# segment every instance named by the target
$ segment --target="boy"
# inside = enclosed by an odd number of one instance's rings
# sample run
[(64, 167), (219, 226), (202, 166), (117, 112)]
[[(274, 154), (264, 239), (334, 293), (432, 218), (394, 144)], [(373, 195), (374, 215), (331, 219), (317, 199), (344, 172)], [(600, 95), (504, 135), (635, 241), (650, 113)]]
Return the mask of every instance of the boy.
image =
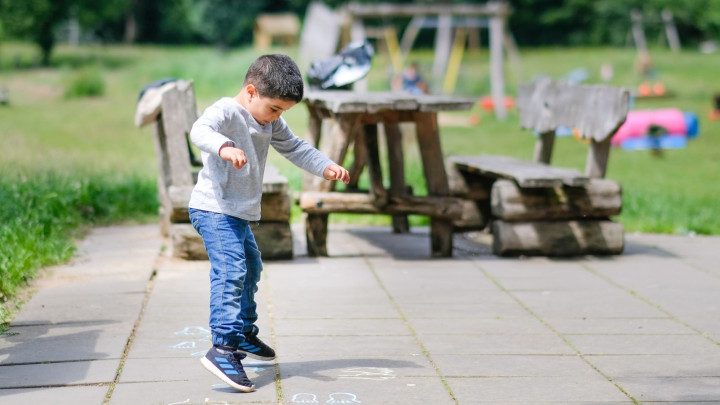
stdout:
[(276, 54), (261, 56), (250, 65), (241, 90), (234, 98), (222, 98), (208, 108), (194, 124), (190, 133), (192, 142), (201, 150), (203, 165), (189, 203), (190, 220), (203, 239), (210, 261), (210, 324), (213, 346), (201, 360), (203, 366), (238, 391), (249, 392), (255, 388), (244, 371), (240, 361), (247, 356), (263, 360), (275, 359), (275, 352), (258, 338), (256, 305), (254, 297), (262, 268), (260, 253), (249, 224), (259, 220), (263, 176), (269, 145), (299, 167), (328, 180), (339, 180), (349, 183), (349, 172), (291, 133), (281, 114), (303, 99), (303, 81), (298, 67), (288, 56)]

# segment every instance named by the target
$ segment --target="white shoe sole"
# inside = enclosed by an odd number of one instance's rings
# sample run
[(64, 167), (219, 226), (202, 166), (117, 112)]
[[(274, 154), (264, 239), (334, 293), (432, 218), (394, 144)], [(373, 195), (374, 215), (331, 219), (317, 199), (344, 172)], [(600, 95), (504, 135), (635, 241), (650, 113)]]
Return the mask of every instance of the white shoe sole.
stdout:
[(203, 357), (200, 361), (204, 367), (214, 375), (235, 389), (242, 392), (250, 392), (254, 391), (254, 384), (249, 387), (237, 384), (227, 377), (222, 371), (217, 369), (207, 358)]

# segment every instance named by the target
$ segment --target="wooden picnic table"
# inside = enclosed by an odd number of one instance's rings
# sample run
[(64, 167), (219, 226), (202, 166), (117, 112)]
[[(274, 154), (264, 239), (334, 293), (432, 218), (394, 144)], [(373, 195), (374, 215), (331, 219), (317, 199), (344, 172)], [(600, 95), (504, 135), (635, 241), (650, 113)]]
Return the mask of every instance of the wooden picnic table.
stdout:
[[(301, 209), (307, 213), (306, 228), (309, 256), (326, 256), (327, 221), (329, 213), (363, 213), (393, 215), (393, 228), (395, 232), (408, 232), (407, 214), (427, 215), (431, 220), (431, 248), (433, 256), (450, 256), (452, 252), (452, 220), (463, 214), (459, 199), (449, 197), (448, 179), (444, 166), (437, 115), (439, 111), (468, 110), (475, 104), (473, 99), (439, 95), (417, 95), (400, 92), (309, 91), (304, 97), (309, 113), (309, 142), (319, 148), (323, 137), (327, 137), (328, 145), (321, 148), (334, 161), (342, 164), (351, 145), (355, 158), (349, 170), (351, 179), (346, 192), (334, 192), (335, 183), (306, 176), (300, 200)], [(413, 196), (406, 183), (402, 137), (399, 125), (402, 121), (415, 123), (416, 135), (427, 185), (427, 196)], [(383, 184), (378, 141), (378, 127), (381, 123), (384, 128), (387, 147), (390, 186), (387, 190)], [(369, 191), (358, 190), (358, 177), (367, 166), (370, 180)], [(331, 119), (333, 123), (326, 135), (322, 133), (323, 119)]]

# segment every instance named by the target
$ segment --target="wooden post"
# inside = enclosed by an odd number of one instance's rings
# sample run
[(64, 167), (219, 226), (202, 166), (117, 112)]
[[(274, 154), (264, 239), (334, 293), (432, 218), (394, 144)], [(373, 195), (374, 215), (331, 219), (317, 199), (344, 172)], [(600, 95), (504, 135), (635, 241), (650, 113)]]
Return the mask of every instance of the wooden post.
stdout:
[(599, 142), (593, 139), (592, 138), (587, 157), (585, 174), (591, 178), (604, 178), (606, 173), (607, 165), (611, 143), (611, 135), (604, 140)]
[[(398, 114), (383, 114), (383, 123), (385, 130), (387, 144), (390, 175), (390, 197), (399, 197), (405, 195), (406, 190), (404, 164), (404, 157), (402, 149), (402, 134), (399, 127)], [(409, 232), (409, 224), (407, 216), (403, 215), (394, 215), (392, 220), (394, 233), (405, 233)]]
[[(332, 128), (331, 141), (331, 147), (327, 154), (330, 159), (339, 164), (342, 165), (346, 155), (350, 142), (352, 141), (351, 136), (355, 125), (358, 125), (359, 114), (350, 113), (346, 114), (337, 114), (335, 118), (336, 121)], [(320, 178), (315, 177), (313, 190), (330, 191), (334, 189), (336, 182), (327, 182)]]
[(309, 257), (328, 256), (326, 240), (327, 236), (328, 214), (307, 214), (305, 221), (307, 250)]
[(352, 138), (354, 140), (353, 145), (353, 151), (354, 157), (353, 162), (349, 170), (350, 176), (350, 181), (347, 186), (347, 190), (357, 190), (358, 186), (359, 178), (366, 165), (367, 157), (367, 151), (364, 133), (364, 127), (360, 125), (356, 125), (353, 131)]
[[(449, 188), (447, 176), (445, 171), (438, 130), (437, 113), (415, 112), (415, 118), (418, 143), (422, 157), (424, 174), (427, 182), (428, 195), (433, 196), (449, 196)], [(452, 221), (436, 219), (431, 217), (431, 248), (433, 257), (451, 257), (453, 248), (453, 225)]]
[(679, 37), (674, 22), (672, 12), (666, 9), (661, 12), (667, 39), (668, 43), (671, 50), (675, 52), (679, 52), (681, 48), (680, 43)]
[[(319, 148), (321, 136), (322, 122), (322, 118), (319, 112), (315, 106), (307, 104), (307, 108), (309, 113), (309, 128), (306, 139), (305, 139), (308, 144), (316, 148)], [(303, 189), (309, 189), (313, 183), (316, 176), (308, 172), (304, 172), (303, 177)]]
[(496, 118), (503, 121), (507, 115), (507, 110), (504, 103), (505, 96), (504, 91), (503, 58), (503, 45), (505, 26), (505, 15), (501, 16), (495, 16), (491, 17), (489, 26), (490, 30), (490, 50), (491, 92)]
[(364, 126), (364, 133), (367, 151), (367, 163), (370, 180), (370, 193), (373, 198), (374, 205), (381, 208), (387, 204), (387, 193), (384, 187), (379, 155), (378, 134), (377, 124), (371, 123)]
[(646, 40), (643, 27), (643, 20), (642, 13), (636, 9), (631, 10), (632, 31), (633, 39), (637, 49), (640, 54), (646, 54), (648, 51)]
[(539, 163), (550, 164), (551, 160), (553, 147), (555, 138), (555, 130), (551, 130), (540, 134), (536, 142), (533, 161)]
[(451, 25), (452, 21), (451, 15), (448, 14), (438, 15), (438, 24), (435, 42), (435, 54), (432, 73), (433, 73), (435, 83), (441, 83), (447, 64), (450, 52), (452, 39), (452, 29)]

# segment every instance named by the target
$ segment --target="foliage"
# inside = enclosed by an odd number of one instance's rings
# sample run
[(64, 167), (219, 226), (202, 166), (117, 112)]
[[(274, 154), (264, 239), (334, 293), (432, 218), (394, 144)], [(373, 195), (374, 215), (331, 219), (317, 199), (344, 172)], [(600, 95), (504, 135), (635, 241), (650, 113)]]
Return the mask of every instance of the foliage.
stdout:
[(99, 66), (96, 64), (77, 69), (67, 73), (65, 96), (68, 98), (85, 97), (92, 96), (90, 97), (102, 96), (105, 92), (105, 83), (102, 72)]
[(0, 303), (12, 297), (18, 288), (32, 278), (38, 268), (66, 261), (70, 258), (75, 250), (73, 237), (78, 235), (78, 228), (84, 225), (99, 224), (151, 215), (157, 213), (156, 187), (153, 181), (135, 176), (129, 177), (100, 173), (80, 175), (76, 173), (38, 172), (28, 176), (6, 169), (0, 179), (0, 221), (4, 224), (0, 229)]

